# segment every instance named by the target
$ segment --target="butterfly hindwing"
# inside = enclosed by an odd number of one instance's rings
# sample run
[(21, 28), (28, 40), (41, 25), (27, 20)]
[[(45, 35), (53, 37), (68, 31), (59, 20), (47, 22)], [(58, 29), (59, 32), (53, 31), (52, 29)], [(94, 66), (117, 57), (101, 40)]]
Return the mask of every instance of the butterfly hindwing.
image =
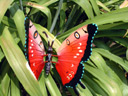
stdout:
[(27, 18), (26, 17), (25, 23), (26, 29), (25, 27), (26, 31), (26, 36), (25, 40), (26, 38), (25, 45), (25, 53), (26, 57), (28, 60), (30, 67), (32, 71), (36, 77), (37, 80), (41, 72), (44, 67), (45, 64), (43, 58), (45, 54), (44, 46), (40, 36), (32, 22)]
[(80, 81), (82, 76), (84, 72), (84, 66), (82, 62), (85, 61), (87, 61), (90, 56), (92, 49), (91, 50), (92, 44), (92, 43), (94, 36), (97, 31), (97, 26), (94, 24), (88, 24), (90, 25), (86, 25), (78, 29), (74, 32), (66, 39), (65, 40), (62, 44), (58, 50), (57, 55), (58, 53), (58, 61), (55, 66), (61, 78), (63, 85), (66, 85), (64, 86), (75, 88), (78, 83), (84, 88), (84, 86)]

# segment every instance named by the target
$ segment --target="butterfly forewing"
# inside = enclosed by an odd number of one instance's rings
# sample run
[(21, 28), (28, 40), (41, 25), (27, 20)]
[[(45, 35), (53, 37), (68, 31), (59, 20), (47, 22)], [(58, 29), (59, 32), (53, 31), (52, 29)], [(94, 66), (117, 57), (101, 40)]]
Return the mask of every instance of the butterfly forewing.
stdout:
[(40, 36), (32, 22), (28, 19), (27, 19), (25, 23), (26, 27), (26, 46), (25, 44), (26, 48), (26, 54), (30, 67), (32, 71), (38, 80), (38, 78), (41, 72), (44, 67), (45, 64), (44, 63), (43, 56), (44, 58), (45, 52), (42, 40), (41, 40)]
[[(92, 25), (92, 24), (88, 25), (82, 27), (78, 29), (74, 32), (66, 39), (65, 40), (62, 44), (58, 50), (57, 55), (58, 53), (58, 61), (55, 67), (56, 67), (57, 70), (61, 78), (63, 85), (65, 85), (69, 87), (73, 87), (73, 88), (79, 83), (82, 76), (84, 72), (84, 65), (81, 63), (80, 65), (81, 60), (82, 60), (86, 61), (89, 57), (91, 52), (92, 37), (94, 36), (97, 29), (96, 25), (93, 25), (94, 29), (90, 31), (88, 29), (89, 26)], [(87, 49), (90, 52), (86, 52)], [(86, 53), (86, 58), (84, 57), (85, 55)]]

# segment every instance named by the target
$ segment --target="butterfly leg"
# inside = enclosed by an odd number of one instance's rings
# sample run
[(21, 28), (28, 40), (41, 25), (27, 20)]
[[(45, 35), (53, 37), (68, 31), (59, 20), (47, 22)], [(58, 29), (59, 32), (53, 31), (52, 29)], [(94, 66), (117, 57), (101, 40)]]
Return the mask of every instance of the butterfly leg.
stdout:
[(48, 54), (44, 55), (42, 56), (48, 56)]
[(44, 63), (47, 63), (49, 61), (44, 61)]
[(52, 61), (52, 63), (58, 63), (53, 61)]
[(58, 57), (57, 55), (53, 55), (51, 56)]

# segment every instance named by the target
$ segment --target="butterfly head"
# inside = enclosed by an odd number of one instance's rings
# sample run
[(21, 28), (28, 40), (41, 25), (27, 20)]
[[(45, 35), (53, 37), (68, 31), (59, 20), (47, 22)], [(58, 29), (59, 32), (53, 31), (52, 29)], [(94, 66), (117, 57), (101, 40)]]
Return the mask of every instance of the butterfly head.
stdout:
[(53, 53), (53, 49), (50, 45), (48, 48), (48, 51), (47, 52), (52, 54)]

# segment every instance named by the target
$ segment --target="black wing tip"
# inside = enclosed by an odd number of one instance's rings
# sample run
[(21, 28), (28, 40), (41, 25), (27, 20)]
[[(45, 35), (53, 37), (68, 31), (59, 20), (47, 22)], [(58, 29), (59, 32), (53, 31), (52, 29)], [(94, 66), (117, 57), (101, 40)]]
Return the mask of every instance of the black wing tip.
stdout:
[(28, 22), (29, 18), (27, 17), (26, 16), (24, 20), (26, 21), (24, 21), (25, 31), (25, 41), (24, 50), (26, 59), (28, 60), (28, 32), (29, 20)]
[(87, 27), (88, 32), (89, 36), (88, 38), (87, 45), (84, 56), (83, 57), (81, 60), (83, 63), (83, 61), (86, 62), (88, 61), (92, 53), (92, 43), (95, 35), (96, 35), (98, 28), (98, 26), (97, 25), (93, 23), (94, 24), (89, 24)]
[(93, 24), (88, 24), (87, 29), (89, 33), (90, 34), (94, 34), (94, 36), (97, 32), (98, 28), (97, 24), (91, 23)]

